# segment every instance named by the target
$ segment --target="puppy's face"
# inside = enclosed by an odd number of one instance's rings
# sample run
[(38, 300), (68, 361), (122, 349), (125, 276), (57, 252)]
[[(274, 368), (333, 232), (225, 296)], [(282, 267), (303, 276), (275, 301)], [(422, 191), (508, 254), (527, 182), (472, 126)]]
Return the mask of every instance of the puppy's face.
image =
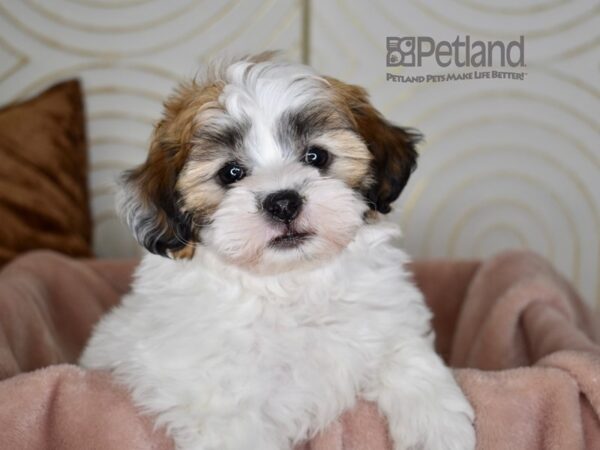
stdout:
[(236, 62), (210, 76), (203, 82), (183, 85), (166, 101), (164, 116), (156, 127), (148, 159), (143, 165), (127, 173), (121, 198), (121, 210), (139, 242), (152, 252), (171, 257), (189, 257), (206, 246), (232, 264), (260, 273), (274, 273), (325, 260), (339, 253), (350, 243), (362, 225), (379, 213), (387, 213), (407, 181), (416, 161), (415, 141), (419, 138), (415, 133), (390, 124), (371, 106), (363, 89), (316, 75), (306, 66), (258, 59)]

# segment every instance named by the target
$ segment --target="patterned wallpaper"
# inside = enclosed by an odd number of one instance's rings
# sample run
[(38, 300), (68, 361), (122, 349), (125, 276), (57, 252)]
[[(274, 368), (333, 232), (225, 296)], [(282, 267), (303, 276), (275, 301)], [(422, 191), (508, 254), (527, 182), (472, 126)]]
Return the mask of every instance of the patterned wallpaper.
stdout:
[[(600, 4), (595, 0), (403, 0), (220, 0), (0, 0), (0, 103), (26, 97), (59, 79), (78, 75), (84, 80), (91, 145), (91, 187), (95, 229), (95, 249), (99, 256), (131, 255), (139, 251), (113, 212), (114, 180), (120, 171), (143, 160), (152, 124), (157, 119), (162, 100), (179, 78), (193, 75), (212, 55), (245, 53), (275, 48), (284, 49), (289, 59), (308, 61), (320, 71), (369, 88), (375, 104), (394, 122), (419, 128), (427, 138), (421, 149), (420, 165), (393, 216), (404, 227), (404, 244), (414, 257), (485, 257), (505, 248), (531, 248), (549, 258), (580, 289), (588, 302), (600, 305)], [(512, 40), (525, 35), (525, 80), (490, 79), (424, 83), (394, 83), (387, 80), (385, 36), (427, 36), (448, 41), (467, 34), (482, 40)], [(420, 70), (430, 74), (459, 70), (427, 66)], [(395, 68), (395, 74), (413, 73)]]

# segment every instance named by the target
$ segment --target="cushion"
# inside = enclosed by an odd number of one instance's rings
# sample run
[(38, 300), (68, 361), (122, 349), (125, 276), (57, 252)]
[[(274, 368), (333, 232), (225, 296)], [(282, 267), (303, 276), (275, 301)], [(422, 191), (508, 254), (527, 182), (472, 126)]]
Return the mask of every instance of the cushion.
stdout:
[(32, 249), (51, 249), (73, 256), (91, 256), (91, 229), (87, 183), (87, 149), (82, 94), (79, 82), (74, 79), (54, 85), (31, 100), (0, 108), (0, 215), (2, 222), (0, 229), (0, 266), (19, 254)]
[[(433, 312), (437, 348), (456, 369), (454, 375), (476, 411), (477, 448), (484, 450), (513, 449), (598, 449), (600, 440), (600, 324), (569, 283), (541, 258), (528, 252), (510, 251), (486, 261), (424, 261), (414, 263), (411, 269)], [(173, 444), (164, 431), (136, 409), (127, 392), (109, 373), (87, 370), (68, 363), (76, 361), (96, 322), (104, 312), (117, 303), (129, 287), (136, 260), (77, 260), (48, 251), (36, 251), (19, 258), (0, 271), (0, 449), (39, 450), (55, 449), (68, 450), (173, 450)], [(360, 402), (311, 441), (295, 450), (392, 450), (386, 434), (387, 425), (373, 404)]]

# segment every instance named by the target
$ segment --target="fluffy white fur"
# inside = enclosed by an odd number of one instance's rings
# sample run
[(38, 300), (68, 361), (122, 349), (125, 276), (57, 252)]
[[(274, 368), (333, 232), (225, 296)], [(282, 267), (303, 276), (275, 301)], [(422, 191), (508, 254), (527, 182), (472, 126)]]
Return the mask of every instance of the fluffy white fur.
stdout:
[[(323, 259), (331, 258), (348, 245), (363, 222), (362, 215), (368, 209), (363, 200), (354, 192), (337, 179), (321, 177), (316, 169), (293, 162), (278, 164), (268, 169), (262, 168), (250, 177), (239, 182), (239, 186), (229, 193), (213, 216), (213, 220), (202, 233), (203, 241), (232, 263), (242, 265), (256, 272), (267, 273), (274, 273), (314, 264)], [(300, 247), (283, 251), (269, 248), (269, 241), (285, 232), (283, 224), (269, 223), (260, 210), (255, 197), (258, 193), (259, 199), (263, 194), (291, 188), (297, 190), (305, 200), (305, 204), (295, 222), (298, 229), (315, 233), (313, 237)]]
[(390, 243), (397, 230), (392, 226), (382, 224), (364, 226), (344, 252), (329, 263), (312, 270), (300, 270), (269, 277), (259, 277), (225, 263), (210, 251), (201, 252), (193, 261), (174, 261), (148, 254), (137, 273), (132, 293), (100, 323), (81, 361), (85, 367), (113, 370), (117, 380), (132, 388), (134, 401), (147, 412), (159, 415), (158, 424), (167, 424), (180, 449), (217, 450), (283, 450), (323, 429), (343, 411), (353, 406), (358, 395), (378, 403), (387, 418), (397, 449), (473, 449), (472, 410), (446, 367), (432, 349), (430, 315), (420, 294), (402, 269), (406, 255)]
[[(212, 121), (252, 120), (244, 147), (253, 172), (227, 190), (209, 225), (202, 229), (200, 246), (190, 261), (178, 261), (147, 254), (136, 273), (131, 294), (100, 322), (80, 361), (85, 367), (111, 370), (118, 381), (130, 388), (135, 402), (143, 411), (157, 415), (157, 424), (166, 425), (180, 450), (285, 450), (325, 428), (360, 397), (376, 402), (387, 419), (396, 449), (474, 449), (473, 412), (451, 374), (434, 351), (429, 311), (403, 267), (408, 258), (391, 243), (400, 231), (392, 224), (364, 222), (366, 202), (340, 179), (321, 175), (317, 169), (304, 165), (275, 139), (273, 127), (283, 112), (326, 96), (322, 81), (302, 65), (234, 63), (224, 74), (227, 84), (219, 101), (227, 114), (213, 114)], [(257, 204), (264, 195), (282, 189), (297, 189), (305, 203), (296, 221), (298, 229), (314, 235), (295, 249), (271, 249), (268, 241), (282, 233), (283, 225), (267, 220)]]

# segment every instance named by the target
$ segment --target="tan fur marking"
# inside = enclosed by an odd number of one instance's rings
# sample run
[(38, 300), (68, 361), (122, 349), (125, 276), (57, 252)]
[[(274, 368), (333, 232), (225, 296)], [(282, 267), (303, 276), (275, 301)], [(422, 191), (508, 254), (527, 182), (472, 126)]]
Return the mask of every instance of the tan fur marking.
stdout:
[(334, 102), (348, 112), (359, 133), (367, 144), (368, 149), (373, 156), (373, 175), (375, 179), (375, 185), (368, 195), (380, 212), (386, 213), (390, 211), (390, 203), (395, 200), (406, 183), (415, 165), (417, 155), (414, 145), (419, 138), (405, 129), (392, 125), (370, 104), (366, 90), (360, 87), (344, 83), (334, 78), (324, 77), (329, 83), (334, 93)]
[(349, 130), (336, 130), (325, 133), (312, 141), (313, 145), (321, 146), (329, 151), (335, 158), (328, 171), (329, 175), (340, 179), (344, 181), (353, 188), (366, 188), (371, 184), (370, 167), (372, 157), (365, 144), (356, 134)]
[(169, 252), (170, 257), (177, 260), (190, 259), (194, 256), (195, 250), (195, 245), (187, 245), (186, 246), (179, 250)]

